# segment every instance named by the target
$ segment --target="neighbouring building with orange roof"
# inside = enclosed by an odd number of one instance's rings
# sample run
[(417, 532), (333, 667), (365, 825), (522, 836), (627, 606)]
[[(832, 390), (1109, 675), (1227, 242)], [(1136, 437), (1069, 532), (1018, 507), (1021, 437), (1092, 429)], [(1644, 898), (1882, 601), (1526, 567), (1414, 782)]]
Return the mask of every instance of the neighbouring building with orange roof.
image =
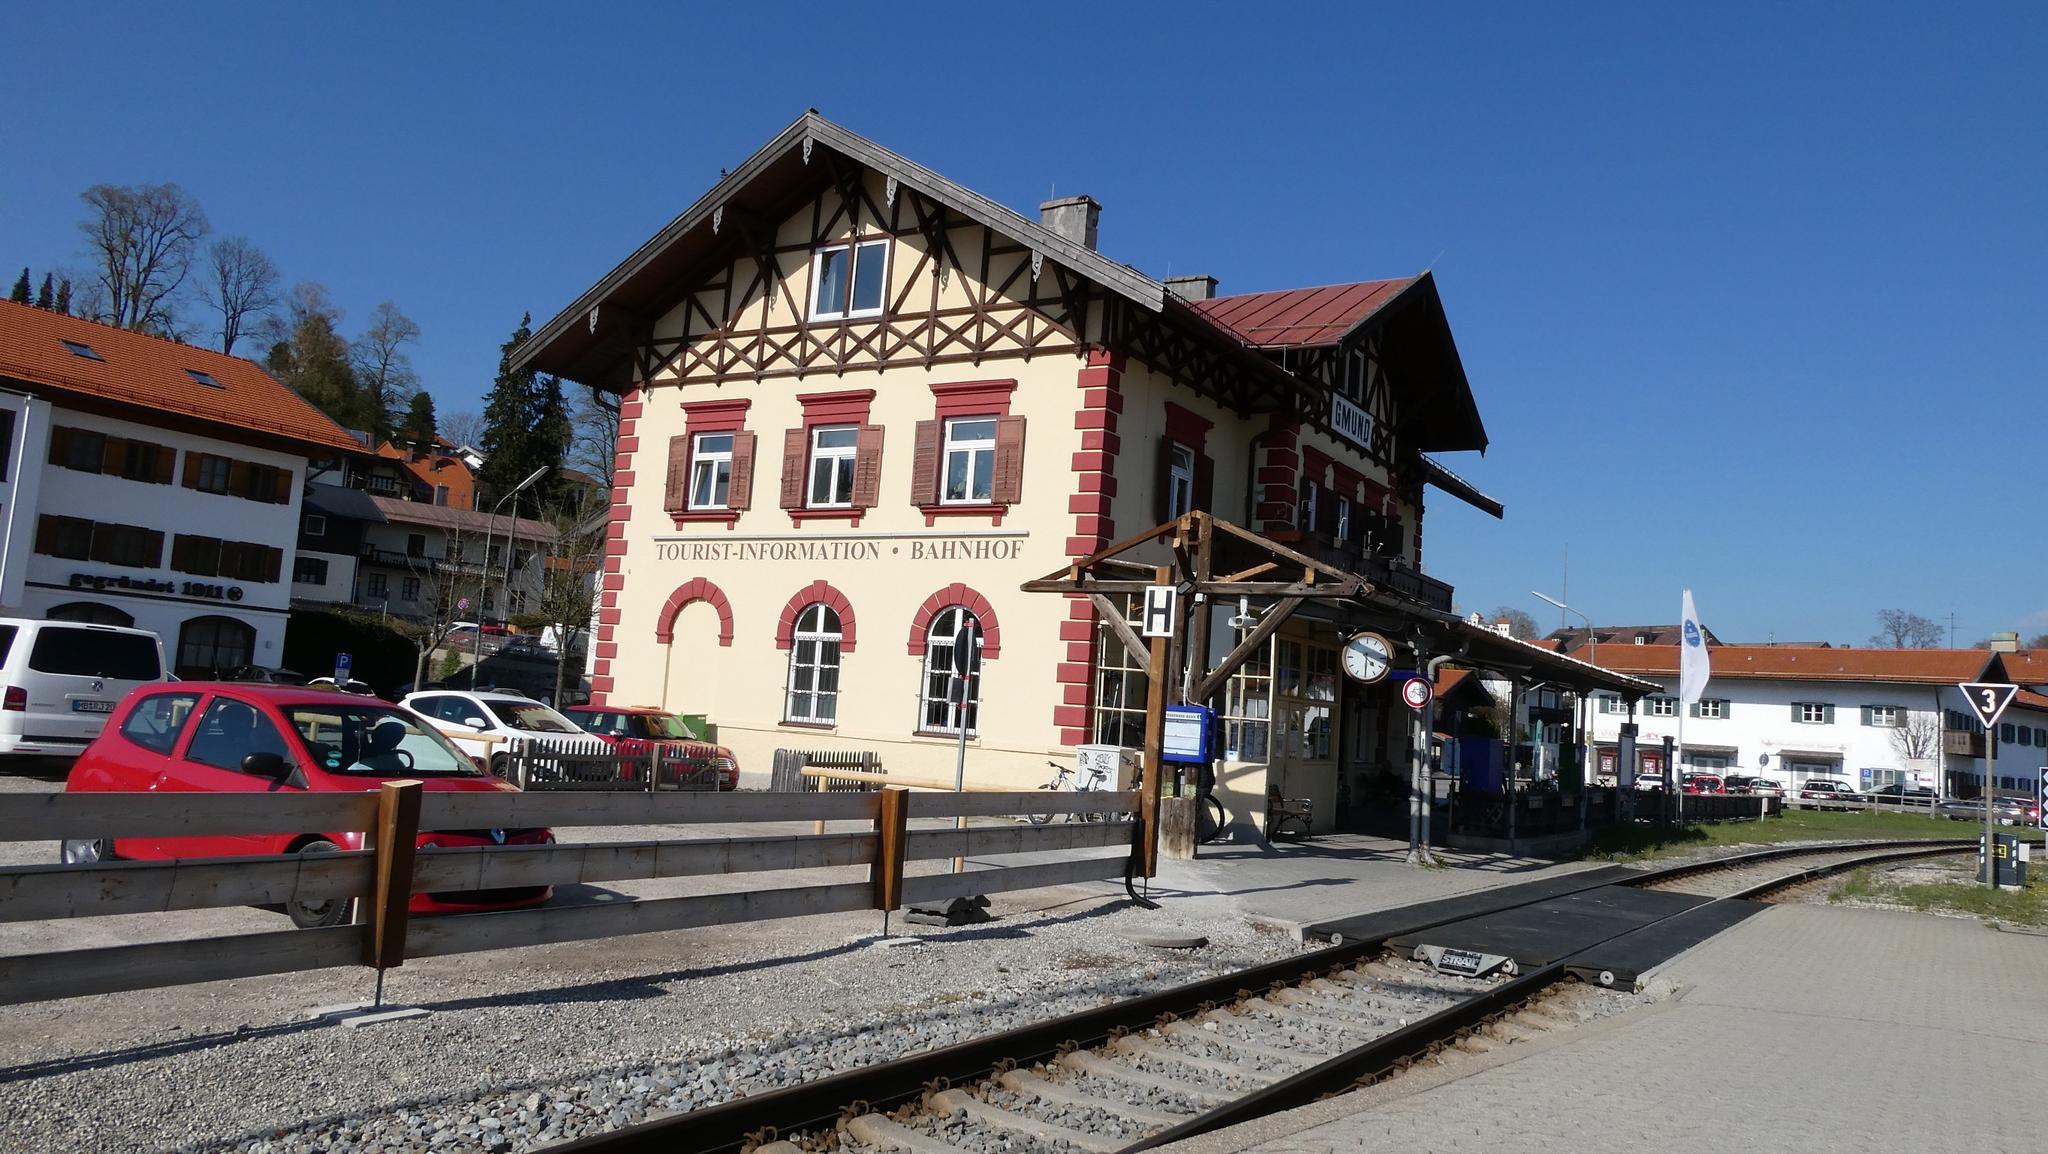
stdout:
[(362, 449), (341, 427), (253, 363), (233, 356), (16, 303), (0, 303), (0, 613), (134, 626), (158, 632), (175, 672), (201, 678), (245, 663), (276, 665), (281, 655), (295, 567), (303, 485), (310, 463), (348, 457)]
[[(1895, 785), (1974, 797), (1985, 775), (1986, 738), (1957, 686), (1961, 681), (2035, 683), (2043, 666), (2026, 655), (1978, 649), (1898, 649), (1721, 645), (1710, 648), (1712, 676), (1702, 700), (1686, 709), (1676, 699), (1680, 650), (1674, 645), (1600, 645), (1596, 663), (1661, 684), (1665, 691), (1634, 704), (1610, 694), (1594, 695), (1592, 736), (1600, 773), (1611, 777), (1622, 724), (1635, 722), (1646, 773), (1661, 773), (1663, 736), (1676, 736), (1681, 708), (1685, 712), (1683, 771), (1763, 777), (1794, 788), (1810, 778), (1833, 778), (1865, 792)], [(2048, 765), (2048, 696), (2023, 690), (2001, 719), (1994, 782), (2000, 792), (2032, 795), (2041, 766)]]

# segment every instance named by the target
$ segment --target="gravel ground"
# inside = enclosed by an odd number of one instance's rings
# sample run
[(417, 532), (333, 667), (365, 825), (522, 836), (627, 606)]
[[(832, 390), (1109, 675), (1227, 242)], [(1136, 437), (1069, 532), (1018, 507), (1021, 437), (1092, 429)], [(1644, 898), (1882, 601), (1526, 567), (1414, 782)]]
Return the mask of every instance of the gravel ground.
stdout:
[[(0, 1116), (0, 1149), (50, 1151), (272, 1151), (522, 1150), (632, 1122), (653, 1112), (685, 1110), (989, 1033), (1291, 954), (1297, 943), (1237, 918), (1186, 919), (1171, 907), (1152, 913), (1077, 887), (995, 898), (996, 922), (958, 929), (912, 928), (919, 945), (874, 946), (875, 915), (839, 915), (419, 961), (391, 973), (387, 998), (434, 1009), (429, 1017), (352, 1030), (303, 1020), (306, 1006), (344, 1000), (336, 981), (364, 985), (362, 973), (335, 971), (79, 999), (0, 1010), (0, 1080), (10, 1085)], [(1190, 952), (1136, 946), (1121, 935), (1141, 931), (1206, 934), (1211, 945)]]

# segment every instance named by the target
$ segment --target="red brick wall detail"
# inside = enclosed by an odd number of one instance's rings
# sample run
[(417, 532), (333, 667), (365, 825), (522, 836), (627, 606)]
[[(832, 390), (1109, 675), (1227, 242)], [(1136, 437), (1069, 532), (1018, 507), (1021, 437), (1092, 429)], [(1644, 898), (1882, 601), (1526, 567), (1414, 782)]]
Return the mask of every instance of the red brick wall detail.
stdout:
[(853, 653), (856, 646), (856, 620), (853, 608), (845, 595), (823, 580), (817, 580), (792, 596), (782, 611), (776, 631), (776, 642), (778, 649), (792, 649), (796, 624), (801, 612), (813, 604), (823, 602), (839, 615), (842, 638), (840, 644), (842, 653)]
[[(596, 638), (598, 646), (591, 679), (591, 704), (604, 705), (614, 683), (610, 667), (617, 651), (616, 638), (619, 614), (616, 589), (601, 590)], [(635, 387), (621, 398), (619, 434), (614, 472), (616, 478), (632, 478), (634, 458), (638, 448), (637, 421), (644, 407), (643, 391)], [(628, 547), (625, 525), (631, 515), (630, 493), (624, 484), (613, 488), (606, 540), (607, 572), (619, 572)]]
[(709, 580), (699, 577), (686, 582), (671, 593), (657, 617), (655, 636), (659, 644), (672, 644), (674, 636), (674, 620), (687, 605), (701, 601), (710, 603), (716, 611), (720, 620), (719, 643), (721, 647), (730, 647), (733, 641), (734, 619), (730, 603), (726, 594)]
[(908, 654), (922, 658), (927, 650), (929, 632), (933, 621), (941, 611), (953, 607), (964, 607), (976, 615), (983, 630), (982, 657), (993, 660), (1000, 656), (1001, 629), (993, 608), (985, 597), (964, 584), (954, 583), (934, 593), (923, 602), (914, 616), (908, 639)]
[[(1082, 450), (1071, 457), (1075, 486), (1068, 506), (1075, 519), (1074, 533), (1066, 541), (1066, 554), (1075, 560), (1106, 548), (1116, 537), (1110, 499), (1117, 493), (1116, 464), (1120, 448), (1119, 423), (1124, 404), (1120, 383), (1125, 361), (1122, 355), (1099, 347), (1090, 349), (1076, 382), (1081, 394), (1073, 426), (1081, 433)], [(1069, 596), (1068, 620), (1062, 623), (1058, 634), (1067, 644), (1069, 660), (1058, 664), (1054, 674), (1061, 687), (1061, 704), (1054, 707), (1053, 720), (1062, 745), (1071, 746), (1091, 741), (1093, 693), (1092, 650), (1097, 624), (1093, 606), (1085, 597)]]

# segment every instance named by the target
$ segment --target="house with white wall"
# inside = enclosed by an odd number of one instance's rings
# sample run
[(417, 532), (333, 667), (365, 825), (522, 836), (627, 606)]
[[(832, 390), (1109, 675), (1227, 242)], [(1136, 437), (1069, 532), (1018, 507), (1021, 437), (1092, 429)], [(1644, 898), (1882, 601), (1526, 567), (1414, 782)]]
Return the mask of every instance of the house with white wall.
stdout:
[(359, 448), (340, 427), (251, 361), (14, 302), (0, 302), (0, 614), (137, 626), (158, 633), (174, 670), (182, 677), (205, 677), (247, 663), (276, 665), (281, 654), (295, 568), (304, 481), (311, 462), (343, 457)]
[[(1663, 738), (1677, 735), (1684, 712), (1682, 771), (1758, 776), (1792, 787), (1812, 777), (1836, 778), (1862, 791), (1897, 783), (1970, 796), (1978, 792), (1984, 773), (1985, 739), (1957, 685), (1961, 682), (2009, 680), (1999, 653), (1974, 649), (1873, 649), (1724, 645), (1711, 648), (1712, 676), (1700, 703), (1682, 710), (1677, 698), (1679, 647), (1631, 644), (1599, 647), (1597, 664), (1659, 683), (1665, 691), (1632, 704), (1615, 695), (1594, 695), (1592, 736), (1600, 777), (1613, 777), (1622, 724), (1635, 723), (1643, 773), (1661, 773)], [(2027, 693), (2037, 704), (2015, 705), (2003, 722), (2011, 734), (1998, 751), (1998, 776), (2017, 779), (2016, 762), (2047, 755), (2048, 723), (2048, 697)], [(2027, 745), (2019, 742), (2020, 725), (2026, 726)]]

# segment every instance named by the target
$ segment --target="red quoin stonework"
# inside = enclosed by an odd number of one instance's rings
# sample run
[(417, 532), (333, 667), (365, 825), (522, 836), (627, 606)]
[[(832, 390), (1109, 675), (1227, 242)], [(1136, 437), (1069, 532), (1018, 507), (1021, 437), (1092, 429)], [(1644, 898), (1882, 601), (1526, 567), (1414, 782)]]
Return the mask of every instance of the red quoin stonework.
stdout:
[[(1092, 348), (1076, 378), (1081, 395), (1074, 426), (1081, 434), (1081, 448), (1071, 460), (1076, 490), (1069, 496), (1069, 511), (1075, 516), (1075, 529), (1065, 545), (1069, 559), (1084, 558), (1110, 545), (1116, 532), (1111, 509), (1117, 490), (1115, 463), (1120, 450), (1119, 421), (1124, 402), (1120, 387), (1124, 356), (1106, 349)], [(1061, 701), (1053, 708), (1062, 746), (1073, 746), (1091, 741), (1093, 694), (1092, 663), (1097, 621), (1093, 606), (1085, 596), (1069, 595), (1068, 619), (1060, 624), (1060, 638), (1065, 647), (1065, 659), (1057, 665), (1056, 679), (1061, 687)]]
[(620, 619), (616, 578), (622, 578), (624, 558), (627, 550), (626, 525), (631, 515), (629, 491), (634, 478), (633, 462), (638, 450), (637, 421), (644, 407), (643, 393), (636, 387), (621, 398), (614, 478), (606, 537), (604, 569), (606, 580), (601, 583), (598, 606), (597, 647), (591, 674), (591, 704), (604, 705), (613, 687), (611, 666), (617, 652), (616, 630)]
[(785, 650), (792, 648), (797, 621), (802, 612), (813, 604), (822, 603), (833, 609), (840, 619), (840, 650), (844, 653), (855, 652), (857, 634), (854, 610), (845, 595), (823, 580), (817, 580), (791, 597), (781, 613), (776, 632), (776, 647)]

